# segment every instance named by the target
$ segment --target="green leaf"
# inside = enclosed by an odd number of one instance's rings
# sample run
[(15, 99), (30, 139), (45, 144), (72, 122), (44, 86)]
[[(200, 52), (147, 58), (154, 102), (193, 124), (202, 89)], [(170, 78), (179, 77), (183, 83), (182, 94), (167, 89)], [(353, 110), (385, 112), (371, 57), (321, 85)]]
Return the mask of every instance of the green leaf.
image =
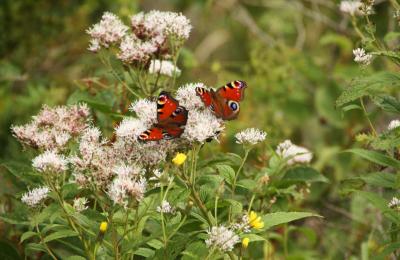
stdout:
[(160, 240), (156, 239), (153, 239), (148, 242), (146, 243), (150, 246), (156, 249), (159, 249), (163, 247), (164, 246), (162, 242)]
[(297, 167), (289, 169), (286, 173), (283, 178), (283, 180), (294, 181), (298, 182), (302, 181), (307, 182), (324, 182), (329, 183), (329, 180), (324, 176), (314, 169), (310, 167), (299, 166), (301, 167)]
[(87, 259), (83, 257), (78, 255), (72, 255), (74, 256), (70, 256), (66, 258), (64, 259), (66, 260), (83, 260)]
[(245, 233), (239, 236), (242, 238), (242, 239), (246, 237), (250, 239), (250, 242), (261, 241), (266, 241), (266, 238), (263, 237), (256, 234), (249, 233), (247, 234)]
[(222, 164), (214, 166), (217, 168), (217, 169), (220, 175), (224, 177), (224, 179), (228, 182), (226, 183), (232, 184), (234, 181), (235, 176), (235, 172), (233, 168), (231, 166), (227, 165), (220, 165)]
[(31, 238), (32, 237), (37, 235), (37, 233), (32, 231), (28, 231), (26, 232), (21, 235), (20, 242), (21, 243), (27, 239)]
[(148, 248), (145, 248), (141, 247), (143, 248), (138, 248), (135, 252), (134, 254), (137, 255), (142, 256), (147, 258), (152, 257), (154, 256), (155, 252), (155, 251)]
[(383, 257), (387, 256), (393, 252), (399, 249), (400, 247), (400, 242), (396, 242), (392, 243), (386, 244), (382, 250), (377, 257), (377, 259), (386, 259)]
[(59, 230), (61, 231), (57, 231), (49, 235), (44, 238), (44, 242), (48, 242), (62, 238), (71, 237), (77, 236), (78, 235), (75, 231), (69, 230)]
[(400, 169), (400, 161), (390, 157), (378, 152), (355, 148), (356, 149), (350, 149), (343, 152), (348, 152), (353, 153), (364, 158), (365, 159), (383, 166), (393, 167), (397, 169)]
[(382, 211), (383, 215), (392, 221), (399, 224), (400, 222), (400, 217), (397, 213), (397, 212), (391, 209), (387, 206), (388, 203), (389, 202), (377, 194), (371, 192), (361, 191), (356, 191), (360, 196), (366, 199), (377, 208)]
[(400, 113), (400, 102), (395, 98), (391, 96), (387, 95), (383, 96), (374, 96), (372, 100), (373, 100), (375, 104), (385, 111), (395, 113)]
[(263, 216), (262, 218), (264, 222), (264, 228), (267, 229), (271, 228), (271, 227), (286, 223), (300, 219), (308, 217), (321, 217), (319, 215), (307, 212), (276, 212), (274, 213), (270, 213)]
[(394, 189), (398, 188), (398, 185), (396, 185), (396, 178), (395, 174), (382, 172), (378, 172), (374, 173), (371, 173), (365, 176), (360, 176), (360, 178), (366, 182), (368, 184), (379, 187), (391, 188)]

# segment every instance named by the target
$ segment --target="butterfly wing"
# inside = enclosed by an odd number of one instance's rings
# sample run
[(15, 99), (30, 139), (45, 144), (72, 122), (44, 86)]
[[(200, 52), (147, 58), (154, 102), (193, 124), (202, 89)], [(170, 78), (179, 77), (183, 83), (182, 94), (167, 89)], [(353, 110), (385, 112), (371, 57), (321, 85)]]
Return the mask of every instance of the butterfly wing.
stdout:
[(217, 90), (217, 94), (222, 97), (228, 100), (232, 100), (238, 102), (243, 100), (244, 96), (244, 91), (247, 86), (247, 85), (244, 81), (240, 81), (236, 80), (231, 82), (230, 82), (225, 85), (221, 87)]
[(157, 101), (157, 118), (160, 125), (165, 126), (172, 124), (177, 126), (181, 126), (185, 125), (187, 121), (188, 113), (187, 109), (182, 106), (179, 106), (179, 102), (175, 99), (166, 91), (161, 92)]
[(163, 129), (160, 127), (155, 126), (145, 131), (138, 136), (138, 140), (143, 141), (157, 141), (163, 139)]

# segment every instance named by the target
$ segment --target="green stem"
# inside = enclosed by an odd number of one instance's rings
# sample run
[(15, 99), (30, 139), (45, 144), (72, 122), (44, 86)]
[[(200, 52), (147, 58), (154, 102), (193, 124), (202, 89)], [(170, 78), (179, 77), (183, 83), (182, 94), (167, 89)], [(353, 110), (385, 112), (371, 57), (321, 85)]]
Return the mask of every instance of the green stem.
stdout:
[(375, 137), (376, 135), (377, 137), (377, 133), (369, 117), (365, 107), (364, 102), (362, 97), (360, 97), (360, 100), (361, 106), (363, 110), (365, 116), (373, 133)]
[(36, 230), (39, 235), (41, 242), (44, 246), (49, 254), (53, 259), (57, 260), (57, 257), (56, 257), (48, 246), (46, 242), (44, 242), (44, 239), (40, 230), (37, 222), (35, 218), (35, 222)]

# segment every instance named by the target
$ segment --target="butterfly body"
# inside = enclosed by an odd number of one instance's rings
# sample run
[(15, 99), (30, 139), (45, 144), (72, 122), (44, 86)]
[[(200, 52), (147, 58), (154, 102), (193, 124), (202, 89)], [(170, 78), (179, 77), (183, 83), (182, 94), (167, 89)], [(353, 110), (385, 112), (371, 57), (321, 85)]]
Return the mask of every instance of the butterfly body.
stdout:
[(198, 87), (196, 89), (197, 94), (202, 100), (205, 106), (209, 108), (213, 112), (217, 118), (221, 118), (224, 120), (231, 120), (236, 119), (239, 113), (240, 109), (239, 103), (244, 97), (244, 91), (247, 86), (244, 81), (232, 81), (223, 86), (216, 90), (212, 89), (209, 90), (204, 88)]
[(145, 131), (139, 135), (138, 139), (142, 141), (157, 141), (163, 139), (170, 139), (178, 137), (182, 134), (184, 130), (183, 128), (187, 121), (188, 115), (188, 110), (182, 106), (180, 106), (178, 101), (173, 98), (168, 92), (163, 91), (160, 94), (157, 101), (157, 123), (153, 125), (153, 127)]

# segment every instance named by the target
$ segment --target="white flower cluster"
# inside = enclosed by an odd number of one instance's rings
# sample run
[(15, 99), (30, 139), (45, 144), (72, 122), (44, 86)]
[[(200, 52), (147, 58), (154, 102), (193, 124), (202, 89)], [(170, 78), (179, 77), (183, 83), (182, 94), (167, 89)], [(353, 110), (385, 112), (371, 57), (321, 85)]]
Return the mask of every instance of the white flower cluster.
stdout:
[(169, 202), (165, 200), (163, 200), (160, 206), (158, 206), (156, 210), (161, 213), (161, 212), (165, 214), (174, 214), (176, 209), (172, 206), (171, 206)]
[(164, 41), (169, 37), (176, 37), (179, 39), (185, 40), (189, 38), (189, 35), (192, 27), (190, 23), (190, 20), (180, 13), (168, 12), (164, 12), (153, 10), (146, 14), (142, 13), (142, 12), (131, 17), (131, 24), (136, 35), (137, 34), (143, 34), (150, 35), (154, 37), (157, 36), (163, 38)]
[(199, 82), (200, 83), (189, 83), (180, 87), (179, 88), (176, 93), (176, 97), (178, 101), (179, 100), (180, 104), (189, 110), (198, 109), (205, 109), (204, 104), (200, 97), (196, 94), (196, 90), (195, 92), (196, 87), (205, 88), (207, 88), (204, 84)]
[(341, 1), (340, 6), (340, 11), (351, 15), (359, 15), (363, 14), (361, 12), (362, 3), (358, 0), (354, 1)]
[[(126, 138), (131, 138), (132, 140), (136, 140), (139, 135), (149, 127), (149, 125), (144, 123), (142, 120), (136, 118), (128, 117), (127, 117), (122, 120), (122, 122), (116, 127), (115, 132), (117, 136), (117, 137)], [(153, 114), (157, 115), (156, 114), (156, 109), (154, 109)], [(150, 110), (149, 113), (143, 114), (144, 115), (150, 115)], [(145, 118), (150, 120), (150, 117)]]
[(102, 17), (100, 22), (94, 25), (86, 31), (92, 38), (88, 50), (95, 52), (99, 51), (103, 47), (107, 48), (111, 45), (120, 42), (128, 30), (129, 28), (125, 25), (122, 22), (117, 16), (109, 12), (105, 12)]
[(40, 172), (53, 173), (61, 173), (67, 170), (67, 163), (68, 163), (64, 156), (58, 154), (54, 151), (46, 151), (43, 153), (36, 157), (32, 160), (32, 165), (36, 170)]
[(390, 132), (391, 131), (399, 127), (400, 127), (400, 120), (392, 120), (389, 124), (387, 128)]
[(249, 128), (240, 132), (235, 135), (236, 141), (236, 143), (241, 144), (254, 145), (265, 140), (267, 133), (258, 129), (254, 128)]
[(189, 113), (187, 122), (184, 133), (182, 134), (182, 138), (185, 138), (191, 142), (198, 142), (203, 143), (211, 138), (216, 138), (224, 129), (224, 125), (223, 120), (216, 118), (212, 112), (208, 110), (190, 110)]
[(140, 119), (140, 120), (144, 122), (146, 126), (149, 126), (157, 122), (157, 115), (156, 110), (157, 106), (156, 102), (151, 101), (147, 99), (139, 99), (134, 102), (130, 105), (129, 110), (136, 113), (136, 114)]
[(75, 198), (73, 202), (73, 206), (76, 211), (79, 212), (80, 212), (87, 209), (88, 208), (87, 204), (88, 202), (87, 198), (83, 197), (79, 198)]
[(205, 240), (207, 247), (212, 247), (217, 248), (224, 252), (228, 252), (233, 250), (234, 247), (240, 240), (239, 236), (234, 232), (230, 229), (223, 226), (214, 226), (209, 230), (207, 231), (208, 237), (209, 238)]
[(181, 70), (174, 65), (171, 61), (165, 60), (151, 60), (151, 63), (150, 63), (148, 72), (151, 74), (158, 74), (165, 75), (171, 77), (175, 76), (174, 75), (178, 76), (181, 74)]
[(354, 57), (355, 55), (354, 61), (362, 65), (366, 66), (370, 64), (372, 60), (373, 56), (371, 54), (367, 54), (365, 50), (362, 48), (356, 48), (358, 49), (354, 49), (353, 51)]
[(154, 43), (147, 41), (143, 42), (134, 35), (126, 35), (122, 41), (120, 47), (120, 52), (116, 56), (123, 62), (128, 64), (136, 62), (140, 63), (141, 62), (145, 62), (150, 59), (153, 54), (157, 51), (157, 47)]
[(232, 229), (240, 232), (249, 233), (251, 230), (249, 215), (248, 214), (244, 214), (239, 222), (235, 223), (232, 225)]
[(12, 130), (14, 136), (22, 143), (31, 147), (49, 150), (56, 149), (63, 149), (71, 138), (79, 135), (83, 130), (87, 128), (90, 120), (90, 112), (86, 104), (81, 104), (79, 105), (54, 107), (56, 108), (50, 108), (46, 105), (42, 107), (41, 111), (34, 117), (30, 123), (20, 126), (12, 126), (11, 130)]
[(400, 199), (396, 198), (398, 197), (393, 197), (389, 203), (388, 202), (388, 207), (398, 209), (400, 209)]
[(130, 201), (136, 200), (138, 203), (142, 200), (145, 192), (147, 183), (143, 176), (144, 172), (141, 168), (134, 166), (120, 165), (113, 170), (116, 175), (116, 177), (111, 184), (108, 190), (108, 194), (112, 201), (116, 204), (118, 204), (126, 207)]
[(285, 141), (279, 144), (276, 150), (276, 153), (280, 156), (285, 159), (287, 159), (287, 163), (288, 165), (292, 165), (298, 163), (308, 163), (312, 160), (313, 156), (313, 154), (307, 149), (306, 148), (295, 145), (289, 140), (285, 140)]
[(34, 207), (38, 206), (41, 202), (47, 198), (48, 194), (50, 191), (48, 187), (43, 187), (39, 188), (36, 188), (26, 193), (22, 196), (21, 201), (26, 204), (30, 207)]

